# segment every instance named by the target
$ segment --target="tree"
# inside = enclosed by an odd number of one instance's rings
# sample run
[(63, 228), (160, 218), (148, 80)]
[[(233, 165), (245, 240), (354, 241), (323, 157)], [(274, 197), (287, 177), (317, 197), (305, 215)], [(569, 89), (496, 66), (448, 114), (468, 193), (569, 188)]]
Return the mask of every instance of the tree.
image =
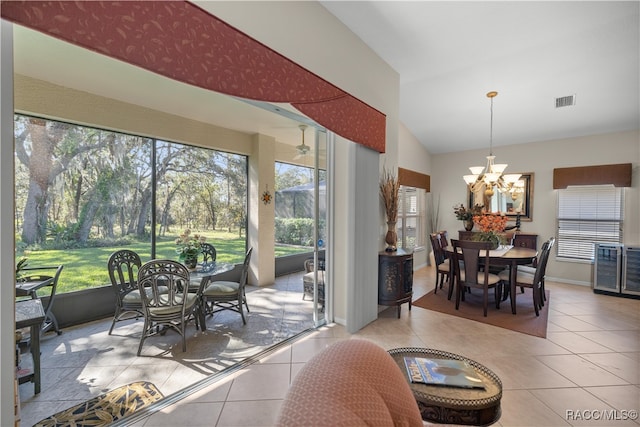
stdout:
[(69, 124), (30, 117), (16, 116), (16, 155), (18, 159), (28, 170), (29, 181), (27, 197), (24, 208), (22, 230), (22, 241), (27, 244), (41, 243), (45, 241), (49, 216), (50, 200), (50, 188), (59, 175), (66, 170), (72, 160), (79, 154), (101, 148), (83, 141), (81, 128)]

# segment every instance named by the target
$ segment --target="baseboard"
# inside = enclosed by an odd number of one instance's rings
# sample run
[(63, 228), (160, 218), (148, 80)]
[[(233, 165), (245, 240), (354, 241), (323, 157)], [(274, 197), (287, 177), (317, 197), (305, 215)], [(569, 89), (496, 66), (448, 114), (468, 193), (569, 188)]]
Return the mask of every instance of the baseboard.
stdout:
[(563, 283), (582, 286), (591, 287), (592, 287), (592, 283), (590, 282), (580, 281), (567, 279), (563, 278), (559, 278), (555, 277), (545, 276), (545, 281), (555, 282), (559, 283)]

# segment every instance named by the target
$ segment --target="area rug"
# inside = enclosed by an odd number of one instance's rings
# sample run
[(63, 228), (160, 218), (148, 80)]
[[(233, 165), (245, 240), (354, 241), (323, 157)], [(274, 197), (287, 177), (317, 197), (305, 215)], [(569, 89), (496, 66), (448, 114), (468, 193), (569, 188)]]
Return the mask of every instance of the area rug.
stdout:
[(34, 427), (59, 427), (66, 426), (83, 427), (107, 426), (164, 397), (162, 393), (152, 383), (141, 381), (122, 386), (53, 415), (36, 423)]
[(465, 296), (466, 301), (461, 301), (459, 310), (455, 310), (455, 294), (450, 301), (447, 297), (447, 289), (441, 290), (436, 294), (432, 291), (413, 302), (412, 305), (423, 308), (511, 330), (539, 337), (546, 338), (548, 314), (550, 301), (550, 291), (546, 291), (546, 302), (537, 318), (533, 306), (531, 289), (525, 288), (524, 294), (517, 288), (516, 303), (516, 315), (512, 314), (509, 299), (501, 302), (500, 309), (496, 309), (493, 297), (493, 289), (489, 294), (489, 303), (487, 317), (483, 316), (482, 292), (476, 288)]

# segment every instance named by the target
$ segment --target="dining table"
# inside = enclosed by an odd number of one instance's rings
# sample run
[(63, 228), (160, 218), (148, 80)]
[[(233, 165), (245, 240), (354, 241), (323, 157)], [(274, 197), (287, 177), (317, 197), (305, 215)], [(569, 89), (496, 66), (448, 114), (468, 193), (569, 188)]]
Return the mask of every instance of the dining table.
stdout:
[(194, 288), (198, 288), (204, 278), (214, 276), (233, 270), (235, 264), (225, 262), (213, 261), (208, 261), (206, 262), (198, 263), (195, 269), (190, 270), (190, 290), (194, 290)]
[[(518, 265), (534, 264), (538, 253), (537, 250), (533, 249), (508, 245), (501, 245), (489, 251), (489, 262), (490, 266), (502, 266), (509, 267), (510, 277), (510, 287), (505, 289), (503, 300), (509, 297), (513, 315), (516, 314), (516, 301), (515, 297), (516, 287), (517, 269)], [(446, 250), (449, 254), (453, 254), (453, 246), (447, 246)]]

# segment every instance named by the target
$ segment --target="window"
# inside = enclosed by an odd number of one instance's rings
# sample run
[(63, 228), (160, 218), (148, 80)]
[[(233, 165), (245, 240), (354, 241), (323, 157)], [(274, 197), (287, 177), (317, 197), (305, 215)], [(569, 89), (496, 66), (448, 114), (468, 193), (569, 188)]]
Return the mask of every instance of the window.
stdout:
[(219, 261), (242, 262), (246, 250), (247, 194), (247, 156), (235, 154), (40, 118), (16, 115), (14, 121), (15, 149), (15, 195), (16, 261), (26, 256), (29, 267), (64, 264), (58, 292), (67, 292), (109, 284), (106, 262), (109, 254), (118, 249), (126, 248), (137, 252), (144, 262), (152, 257), (178, 259), (175, 240), (186, 229), (203, 236), (217, 248)]
[[(278, 257), (313, 250), (314, 236), (314, 194), (315, 190), (314, 177), (314, 169), (306, 166), (298, 166), (280, 162), (275, 162), (275, 196), (274, 200), (275, 216), (275, 256)], [(319, 218), (320, 239), (324, 239), (326, 210), (326, 171), (319, 170)]]
[(562, 258), (593, 261), (594, 253), (594, 242), (620, 243), (622, 239), (624, 197), (623, 188), (618, 188), (611, 185), (600, 185), (598, 186), (571, 186), (558, 191), (557, 212), (557, 256)]
[(415, 249), (424, 245), (423, 221), (425, 216), (424, 199), (424, 190), (414, 187), (400, 185), (399, 198), (398, 221), (397, 227), (398, 241), (399, 246), (406, 249)]

